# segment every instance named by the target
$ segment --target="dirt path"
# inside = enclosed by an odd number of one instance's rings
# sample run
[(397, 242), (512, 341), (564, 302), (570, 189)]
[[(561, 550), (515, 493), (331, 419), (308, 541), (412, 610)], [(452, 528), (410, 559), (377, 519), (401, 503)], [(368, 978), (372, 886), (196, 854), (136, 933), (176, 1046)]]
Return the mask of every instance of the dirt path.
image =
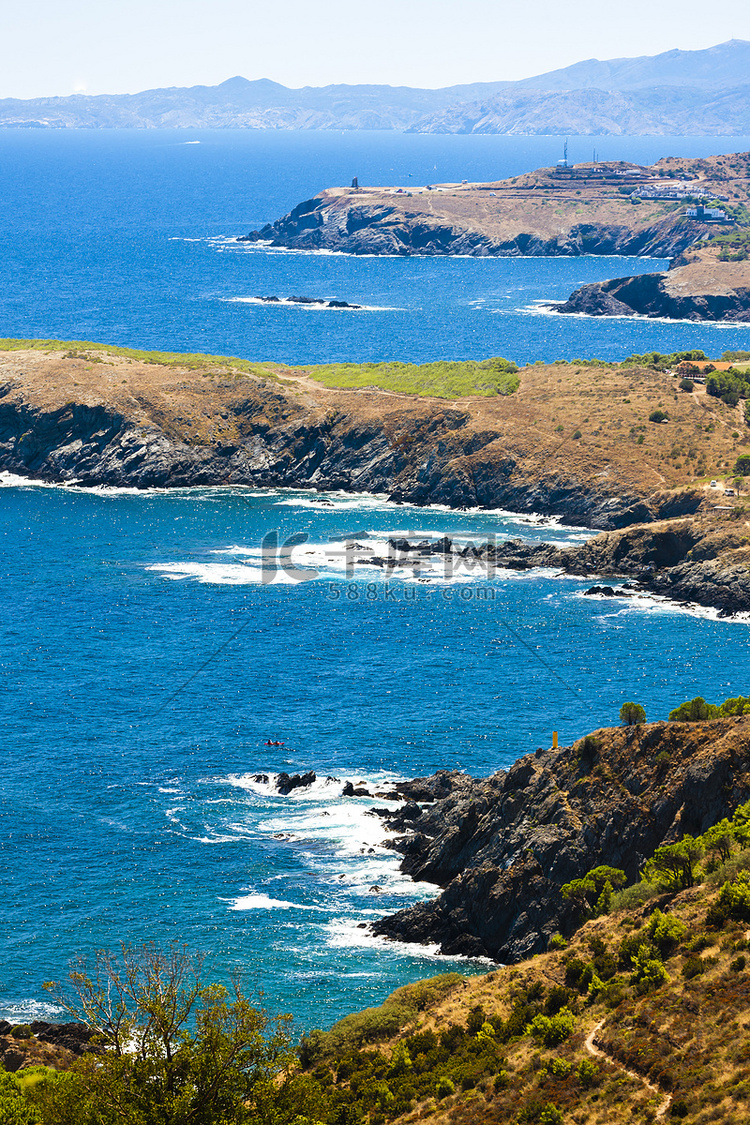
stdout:
[(617, 1059), (600, 1049), (595, 1042), (596, 1037), (606, 1021), (602, 1020), (592, 1029), (585, 1042), (585, 1048), (592, 1056), (600, 1058), (623, 1070), (628, 1075), (644, 1084), (649, 1091), (663, 1098), (656, 1112), (656, 1119), (664, 1119), (672, 1103), (672, 1094), (665, 1094), (659, 1087), (652, 1083), (642, 1075), (623, 1066)]

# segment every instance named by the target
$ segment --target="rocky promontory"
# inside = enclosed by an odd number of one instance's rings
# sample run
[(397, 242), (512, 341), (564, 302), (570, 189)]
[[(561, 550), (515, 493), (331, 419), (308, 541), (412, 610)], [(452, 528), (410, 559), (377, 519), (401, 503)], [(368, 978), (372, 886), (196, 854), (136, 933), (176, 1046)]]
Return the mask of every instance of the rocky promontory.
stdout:
[[(538, 364), (521, 370), (510, 393), (441, 398), (383, 390), (370, 382), (378, 375), (366, 364), (361, 387), (337, 388), (335, 369), (297, 368), (208, 357), (153, 356), (97, 346), (11, 343), (0, 355), (0, 470), (20, 477), (66, 484), (146, 488), (212, 485), (379, 493), (395, 503), (492, 508), (562, 518), (566, 523), (608, 532), (571, 548), (528, 542), (463, 545), (460, 551), (485, 554), (462, 561), (499, 568), (551, 567), (592, 579), (627, 577), (641, 590), (734, 613), (750, 609), (748, 518), (742, 498), (706, 484), (705, 475), (724, 477), (748, 442), (740, 410), (697, 388), (685, 394), (665, 372), (637, 363), (620, 365)], [(411, 569), (421, 553), (457, 554), (451, 541), (396, 541), (393, 549)], [(387, 576), (391, 561), (368, 551), (353, 555), (353, 564), (382, 565)], [(655, 405), (668, 406), (668, 423), (649, 422)]]
[(654, 318), (740, 322), (750, 322), (750, 261), (721, 261), (716, 246), (709, 242), (701, 251), (679, 257), (667, 273), (645, 274), (585, 285), (573, 292), (566, 302), (549, 306), (556, 312), (603, 316), (644, 316)]
[[(458, 573), (464, 564), (490, 577), (503, 570), (557, 569), (563, 573), (593, 579), (629, 579), (626, 586), (593, 586), (587, 593), (604, 597), (619, 597), (650, 593), (681, 603), (718, 609), (721, 617), (750, 612), (750, 541), (747, 522), (731, 510), (665, 520), (602, 533), (581, 544), (566, 547), (520, 539), (459, 547), (446, 537), (433, 543), (391, 539), (386, 557), (356, 556), (357, 543), (349, 545), (355, 562), (380, 567), (388, 574), (437, 556), (448, 570)], [(686, 513), (700, 504), (699, 495), (687, 493), (681, 497)]]
[(239, 241), (302, 250), (328, 250), (355, 254), (504, 256), (599, 255), (647, 255), (672, 259), (712, 229), (708, 223), (689, 216), (683, 200), (692, 194), (732, 199), (735, 204), (748, 202), (747, 154), (693, 160), (664, 159), (649, 167), (620, 162), (599, 162), (560, 168), (543, 168), (511, 179), (485, 183), (457, 183), (414, 186), (331, 188), (303, 202), (282, 218), (240, 237)]
[[(438, 897), (380, 920), (373, 927), (375, 934), (399, 940), (439, 944), (442, 953), (489, 957), (498, 961), (515, 961), (544, 950), (553, 932), (570, 933), (578, 922), (573, 907), (561, 895), (561, 886), (602, 864), (621, 868), (632, 882), (658, 846), (705, 831), (750, 797), (750, 716), (697, 723), (658, 722), (640, 726), (600, 730), (568, 747), (528, 754), (506, 770), (481, 780), (459, 773), (437, 774), (432, 801), (408, 804), (409, 815), (385, 813), (396, 835), (392, 845), (402, 856), (402, 870), (414, 878), (433, 882), (442, 889)], [(423, 778), (418, 788), (429, 793), (431, 789)]]

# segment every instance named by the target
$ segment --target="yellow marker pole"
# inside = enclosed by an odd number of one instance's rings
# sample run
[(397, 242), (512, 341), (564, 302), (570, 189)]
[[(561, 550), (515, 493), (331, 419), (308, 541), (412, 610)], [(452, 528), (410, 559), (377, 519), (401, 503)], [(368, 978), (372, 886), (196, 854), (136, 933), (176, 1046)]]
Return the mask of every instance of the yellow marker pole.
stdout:
[(553, 739), (552, 748), (556, 750), (558, 747), (558, 732), (554, 730), (553, 735)]

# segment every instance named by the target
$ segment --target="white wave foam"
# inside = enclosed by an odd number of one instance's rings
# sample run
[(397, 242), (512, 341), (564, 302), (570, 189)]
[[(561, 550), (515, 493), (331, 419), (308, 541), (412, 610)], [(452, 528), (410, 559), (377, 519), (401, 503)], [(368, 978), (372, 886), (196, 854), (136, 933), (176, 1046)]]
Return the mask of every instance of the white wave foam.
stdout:
[(296, 584), (303, 579), (299, 575), (293, 576), (279, 570), (272, 574), (263, 569), (239, 564), (232, 565), (213, 563), (175, 563), (147, 565), (146, 570), (160, 573), (166, 578), (177, 581), (191, 578), (203, 584), (246, 585), (250, 584), (283, 585)]
[(276, 909), (291, 910), (314, 911), (316, 907), (304, 905), (284, 900), (274, 899), (264, 893), (251, 893), (231, 899), (221, 899), (220, 901), (230, 903), (228, 908), (233, 911), (262, 910), (272, 910)]
[(322, 928), (326, 935), (329, 946), (336, 948), (367, 948), (411, 958), (422, 957), (443, 962), (457, 962), (492, 965), (497, 963), (488, 958), (472, 958), (464, 956), (441, 954), (436, 943), (422, 944), (398, 941), (373, 934), (370, 928), (354, 920), (339, 918), (324, 924)]
[(276, 301), (270, 301), (257, 297), (234, 296), (220, 299), (225, 302), (255, 305), (269, 308), (294, 309), (316, 311), (344, 313), (400, 311), (406, 311), (402, 308), (393, 306), (374, 306), (356, 303), (347, 306), (331, 305), (327, 303), (328, 299), (312, 302), (300, 302), (287, 298), (281, 298)]
[(20, 1023), (27, 1023), (38, 1020), (52, 1021), (66, 1010), (57, 1005), (33, 999), (25, 999), (19, 1000), (0, 998), (0, 1015), (9, 1022), (13, 1024)]
[[(547, 299), (536, 301), (530, 305), (518, 307), (515, 311), (525, 315), (531, 315), (555, 317), (561, 317), (565, 319), (592, 320), (602, 321), (602, 316), (583, 312), (563, 313), (552, 307), (552, 304), (561, 304), (566, 299), (557, 299), (553, 301)], [(623, 321), (670, 325), (686, 325), (695, 328), (695, 321), (686, 318), (656, 317), (647, 316), (643, 314), (607, 315), (606, 321)], [(750, 322), (731, 321), (731, 322), (703, 320), (700, 324), (702, 328), (708, 327), (724, 329), (731, 328), (750, 328)], [(665, 271), (652, 271), (660, 273)]]
[[(630, 595), (622, 594), (616, 601), (623, 603), (616, 613), (608, 616), (622, 616), (636, 612), (647, 612), (652, 614), (673, 615), (677, 614), (707, 620), (740, 625), (750, 625), (750, 612), (745, 611), (723, 616), (718, 608), (701, 606), (695, 603), (677, 602), (662, 595), (637, 592)], [(598, 595), (586, 595), (583, 591), (571, 596), (579, 598), (585, 597), (597, 601), (614, 601), (615, 599)]]

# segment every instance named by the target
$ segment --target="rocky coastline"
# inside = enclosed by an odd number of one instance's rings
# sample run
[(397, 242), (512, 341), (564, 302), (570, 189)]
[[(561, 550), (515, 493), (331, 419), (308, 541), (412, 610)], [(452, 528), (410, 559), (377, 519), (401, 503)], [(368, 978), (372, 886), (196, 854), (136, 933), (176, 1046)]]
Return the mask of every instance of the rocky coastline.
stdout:
[(585, 285), (574, 291), (566, 302), (549, 305), (551, 310), (559, 313), (609, 317), (638, 316), (684, 320), (747, 323), (750, 319), (750, 270), (748, 270), (748, 284), (726, 289), (722, 292), (681, 293), (673, 287), (674, 274), (647, 274)]
[[(451, 215), (448, 197), (429, 210), (411, 198), (407, 207), (401, 198), (385, 190), (364, 197), (354, 192), (330, 190), (297, 205), (291, 212), (258, 230), (237, 237), (238, 242), (263, 244), (276, 248), (329, 251), (356, 255), (517, 257), (528, 256), (632, 255), (670, 258), (687, 248), (696, 237), (695, 224), (687, 224), (674, 218), (642, 226), (623, 221), (575, 222), (575, 208), (568, 200), (570, 215), (552, 231), (546, 229), (546, 223), (529, 214), (505, 230), (502, 224), (487, 223), (459, 213)], [(529, 212), (539, 200), (529, 200)], [(481, 186), (485, 193), (495, 184)]]
[(696, 159), (665, 158), (648, 167), (619, 161), (542, 168), (507, 180), (399, 186), (332, 187), (296, 205), (288, 214), (238, 237), (239, 242), (306, 251), (332, 251), (358, 255), (578, 256), (583, 254), (649, 256), (673, 259), (716, 231), (712, 210), (691, 213), (684, 201), (694, 198), (734, 201), (729, 211), (722, 211), (722, 231), (744, 221), (741, 205), (750, 202), (747, 180), (748, 153)]
[(387, 577), (406, 567), (418, 570), (422, 560), (438, 558), (448, 571), (457, 573), (462, 566), (477, 572), (479, 578), (495, 577), (501, 570), (551, 569), (588, 579), (629, 579), (624, 586), (594, 586), (586, 593), (606, 597), (627, 597), (646, 594), (659, 596), (686, 605), (716, 609), (722, 617), (750, 613), (750, 554), (744, 521), (740, 526), (730, 520), (721, 522), (699, 517), (667, 520), (602, 533), (582, 544), (565, 547), (519, 539), (458, 547), (447, 537), (434, 541), (389, 540), (387, 553), (379, 557), (355, 541), (347, 545), (354, 563), (382, 569)]
[[(735, 457), (732, 408), (710, 396), (676, 394), (668, 426), (646, 425), (653, 398), (664, 393), (664, 374), (643, 369), (583, 372), (574, 366), (532, 366), (524, 371), (514, 395), (446, 401), (378, 391), (332, 389), (317, 384), (303, 371), (286, 368), (239, 374), (206, 357), (207, 372), (115, 357), (57, 356), (29, 349), (0, 357), (0, 471), (42, 481), (104, 487), (166, 488), (219, 485), (376, 493), (400, 504), (496, 509), (554, 517), (604, 534), (571, 548), (528, 542), (490, 543), (458, 548), (449, 541), (395, 541), (384, 559), (365, 547), (352, 547), (352, 564), (380, 567), (387, 578), (395, 561), (413, 569), (423, 556), (442, 554), (457, 564), (496, 570), (550, 567), (596, 581), (627, 578), (637, 590), (734, 614), (750, 611), (750, 559), (743, 505), (715, 503), (719, 492), (690, 484), (692, 466), (672, 466), (661, 451), (691, 438), (698, 421), (713, 464)], [(576, 431), (561, 439), (559, 417), (564, 409), (576, 422), (585, 409), (591, 437)], [(707, 413), (717, 421), (707, 428)]]
[(631, 882), (656, 848), (688, 834), (698, 835), (750, 797), (750, 716), (697, 723), (657, 722), (634, 727), (603, 729), (562, 749), (540, 749), (520, 759), (510, 769), (480, 780), (448, 771), (398, 787), (407, 802), (397, 811), (378, 810), (394, 834), (391, 845), (402, 857), (402, 870), (413, 878), (431, 882), (441, 889), (437, 897), (378, 920), (372, 927), (374, 934), (394, 940), (438, 944), (442, 953), (513, 962), (543, 951), (554, 933), (571, 933), (578, 922), (574, 909), (561, 895), (561, 886), (603, 863), (623, 869)]

